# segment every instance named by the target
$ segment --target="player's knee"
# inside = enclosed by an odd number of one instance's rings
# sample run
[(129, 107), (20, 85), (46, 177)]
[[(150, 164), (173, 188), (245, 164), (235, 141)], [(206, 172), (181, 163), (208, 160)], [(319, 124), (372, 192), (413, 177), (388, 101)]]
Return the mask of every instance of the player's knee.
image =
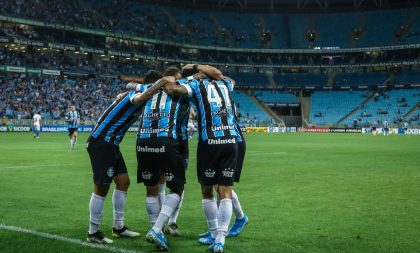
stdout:
[(168, 186), (168, 187), (172, 193), (175, 193), (179, 195), (180, 196), (181, 196), (183, 191), (184, 191), (184, 184), (178, 183), (177, 184), (169, 185)]
[(202, 198), (205, 199), (210, 199), (214, 197), (213, 192), (213, 186), (209, 186), (203, 185), (201, 186), (202, 190)]
[(124, 175), (119, 175), (114, 178), (114, 179), (116, 186), (117, 189), (123, 191), (127, 191), (130, 184), (130, 180), (127, 174), (122, 174)]
[(155, 197), (159, 195), (159, 191), (157, 183), (156, 185), (150, 186), (146, 186), (146, 193), (148, 197)]
[(232, 186), (227, 186), (219, 185), (217, 189), (220, 199), (229, 198), (231, 198), (232, 194)]

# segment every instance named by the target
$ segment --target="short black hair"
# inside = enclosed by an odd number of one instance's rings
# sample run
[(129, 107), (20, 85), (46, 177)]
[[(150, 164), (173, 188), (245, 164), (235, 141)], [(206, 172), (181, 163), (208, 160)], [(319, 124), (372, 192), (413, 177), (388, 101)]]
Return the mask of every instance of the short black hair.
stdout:
[(181, 75), (182, 73), (182, 76), (183, 78), (194, 75), (200, 72), (196, 69), (183, 69)]
[(162, 78), (163, 76), (163, 74), (159, 71), (153, 70), (151, 70), (147, 72), (143, 79), (143, 82), (144, 84), (153, 83)]
[(163, 75), (166, 76), (176, 76), (176, 74), (180, 73), (181, 75), (181, 72), (179, 68), (174, 66), (173, 66), (166, 68), (164, 71)]

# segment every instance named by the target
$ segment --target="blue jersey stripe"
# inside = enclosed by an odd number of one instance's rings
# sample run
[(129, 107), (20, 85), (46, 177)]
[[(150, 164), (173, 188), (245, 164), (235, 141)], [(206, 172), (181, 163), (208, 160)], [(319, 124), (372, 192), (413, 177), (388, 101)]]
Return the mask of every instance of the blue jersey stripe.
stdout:
[(108, 115), (97, 130), (91, 135), (94, 137), (98, 137), (101, 132), (107, 125), (118, 112), (126, 103), (129, 99), (130, 98), (126, 97), (121, 101), (117, 104), (117, 105)]

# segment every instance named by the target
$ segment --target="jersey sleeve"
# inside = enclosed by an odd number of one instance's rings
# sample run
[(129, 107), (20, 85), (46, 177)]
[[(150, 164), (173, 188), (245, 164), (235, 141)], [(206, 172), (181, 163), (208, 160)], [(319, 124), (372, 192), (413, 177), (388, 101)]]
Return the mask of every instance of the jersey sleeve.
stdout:
[(231, 80), (229, 79), (224, 79), (223, 81), (228, 88), (229, 91), (232, 92), (234, 88), (234, 86)]
[(142, 93), (150, 87), (150, 84), (137, 84), (136, 88), (136, 92), (137, 91)]
[(127, 95), (131, 103), (133, 103), (133, 100), (135, 96), (137, 93), (133, 90), (131, 91), (127, 94)]
[(178, 80), (177, 83), (178, 84), (185, 87), (187, 89), (188, 93), (188, 97), (192, 97), (194, 93), (195, 92), (197, 91), (199, 82), (191, 76), (191, 77), (186, 78)]

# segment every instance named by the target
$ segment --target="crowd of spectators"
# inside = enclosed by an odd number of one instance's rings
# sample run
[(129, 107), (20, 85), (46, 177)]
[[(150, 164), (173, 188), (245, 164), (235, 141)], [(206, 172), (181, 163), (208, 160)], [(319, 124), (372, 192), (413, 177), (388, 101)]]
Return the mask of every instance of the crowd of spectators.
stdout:
[(106, 78), (91, 78), (87, 79), (83, 78), (67, 79), (60, 76), (53, 76), (22, 74), (5, 74), (0, 75), (0, 99), (2, 102), (0, 105), (0, 117), (4, 116), (10, 119), (31, 119), (35, 112), (41, 112), (42, 118), (56, 120), (63, 119), (65, 113), (71, 105), (75, 105), (80, 112), (82, 120), (93, 120), (97, 119), (105, 108), (112, 102), (115, 97), (124, 87), (125, 82), (116, 79)]
[(0, 47), (0, 65), (7, 65), (21, 67), (30, 67), (42, 69), (49, 69), (72, 72), (107, 75), (117, 75), (124, 74), (141, 75), (145, 73), (146, 67), (134, 61), (128, 62), (123, 62), (110, 60), (106, 61), (99, 56), (85, 57), (87, 56), (81, 54), (78, 56), (69, 53), (57, 52), (54, 50), (44, 50), (39, 48), (37, 49), (34, 48), (22, 50), (14, 50), (9, 47)]
[[(48, 24), (58, 24), (88, 28), (129, 34), (162, 40), (174, 41), (185, 43), (198, 44), (203, 41), (207, 41), (210, 44), (228, 46), (235, 45), (237, 46), (251, 37), (243, 34), (238, 33), (229, 41), (224, 38), (224, 33), (228, 28), (221, 28), (217, 29), (213, 26), (209, 26), (212, 22), (208, 16), (203, 19), (193, 19), (191, 10), (175, 9), (168, 11), (163, 10), (157, 5), (145, 5), (130, 1), (117, 0), (109, 1), (81, 2), (77, 1), (55, 0), (20, 0), (14, 1), (0, 0), (0, 14), (21, 17), (42, 21)], [(182, 11), (181, 15), (186, 17), (191, 16), (191, 18), (183, 18), (177, 19), (177, 13)]]

